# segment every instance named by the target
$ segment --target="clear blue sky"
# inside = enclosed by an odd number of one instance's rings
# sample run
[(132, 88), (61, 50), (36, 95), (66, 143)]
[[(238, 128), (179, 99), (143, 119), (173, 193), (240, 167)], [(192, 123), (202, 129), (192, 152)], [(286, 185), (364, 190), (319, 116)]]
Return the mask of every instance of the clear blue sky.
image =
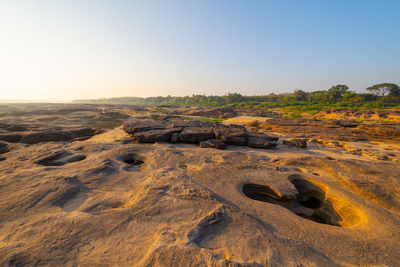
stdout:
[(237, 92), (248, 95), (289, 92), (299, 88), (307, 91), (324, 90), (335, 84), (347, 84), (352, 90), (359, 91), (372, 84), (383, 82), (400, 83), (400, 1), (390, 0), (317, 0), (236, 1), (232, 0), (194, 1), (187, 0), (175, 1), (162, 0), (128, 1), (77, 0), (55, 1), (51, 0), (21, 1), (6, 0), (0, 4), (0, 99), (63, 100), (106, 97), (208, 94), (223, 94), (229, 92)]

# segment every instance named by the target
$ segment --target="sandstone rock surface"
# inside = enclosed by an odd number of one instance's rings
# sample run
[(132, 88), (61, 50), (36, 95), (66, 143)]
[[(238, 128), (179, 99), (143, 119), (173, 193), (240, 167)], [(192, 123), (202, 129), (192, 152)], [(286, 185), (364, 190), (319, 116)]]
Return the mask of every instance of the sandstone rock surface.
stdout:
[[(176, 118), (160, 116), (151, 122), (162, 124), (164, 128), (130, 132), (133, 136), (153, 131), (171, 131), (171, 141), (152, 144), (136, 142), (121, 126), (98, 133), (86, 140), (58, 141), (29, 144), (14, 142), (10, 151), (0, 156), (0, 266), (397, 266), (400, 261), (399, 243), (400, 237), (400, 141), (395, 137), (379, 136), (376, 132), (341, 126), (335, 123), (303, 120), (277, 120), (254, 123), (252, 129)], [(101, 106), (47, 105), (17, 106), (1, 109), (0, 125), (10, 129), (11, 124), (28, 125), (27, 131), (17, 132), (0, 129), (2, 134), (25, 134), (51, 130), (66, 132), (85, 128), (86, 119), (102, 112)], [(185, 127), (210, 128), (217, 139), (209, 139), (201, 142), (228, 144), (227, 150), (204, 149), (195, 144), (182, 143), (178, 136)], [(248, 140), (253, 138), (278, 144), (274, 150), (247, 147)], [(285, 140), (310, 138), (306, 148), (301, 149), (281, 144), (277, 137)], [(147, 108), (131, 108), (141, 116), (130, 123), (148, 119)], [(242, 138), (247, 146), (232, 145), (234, 138)], [(60, 120), (49, 120), (55, 114), (63, 115), (64, 128), (60, 124)]]

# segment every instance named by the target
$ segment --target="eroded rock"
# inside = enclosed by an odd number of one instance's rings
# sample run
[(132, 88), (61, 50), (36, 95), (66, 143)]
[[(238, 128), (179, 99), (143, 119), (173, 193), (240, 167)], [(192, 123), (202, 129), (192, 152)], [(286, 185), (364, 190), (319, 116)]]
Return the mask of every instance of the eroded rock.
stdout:
[(289, 146), (293, 146), (301, 148), (306, 148), (307, 146), (307, 140), (305, 139), (292, 139), (288, 140), (283, 140), (283, 144)]
[(0, 140), (6, 141), (7, 142), (11, 142), (11, 143), (20, 141), (22, 139), (22, 135), (18, 134), (0, 134)]
[(140, 120), (142, 121), (137, 121), (133, 122), (125, 123), (123, 127), (123, 130), (132, 136), (136, 133), (154, 130), (159, 130), (164, 129), (167, 127), (166, 123), (162, 122), (163, 121), (147, 120)]
[(180, 133), (179, 138), (182, 142), (193, 143), (198, 143), (202, 141), (210, 139), (214, 139), (215, 137), (214, 133), (210, 127), (187, 127)]
[[(271, 148), (276, 147), (279, 138), (256, 132), (250, 132), (243, 126), (233, 124), (227, 125), (219, 123), (213, 123), (171, 116), (158, 116), (154, 119), (143, 119), (139, 121), (126, 123), (123, 128), (129, 135), (135, 138), (138, 142), (145, 143), (163, 142), (178, 143), (180, 142), (196, 144), (202, 142), (200, 147), (213, 147), (223, 149), (228, 145), (247, 146), (262, 148)], [(219, 141), (203, 142), (214, 138)]]
[(247, 137), (248, 143), (247, 145), (250, 147), (259, 148), (264, 148), (268, 149), (275, 148), (277, 145), (277, 143), (266, 139), (264, 138), (253, 136)]
[(0, 142), (0, 154), (6, 153), (6, 152), (10, 151), (10, 145), (8, 143), (1, 141)]
[(220, 140), (218, 139), (211, 139), (204, 141), (200, 142), (200, 147), (205, 148), (214, 148), (223, 150), (227, 148), (226, 144)]
[(138, 132), (133, 135), (134, 138), (139, 142), (144, 143), (165, 142), (169, 142), (171, 139), (171, 135), (174, 133), (179, 133), (181, 130), (177, 128), (172, 128), (168, 129), (161, 129), (145, 131)]

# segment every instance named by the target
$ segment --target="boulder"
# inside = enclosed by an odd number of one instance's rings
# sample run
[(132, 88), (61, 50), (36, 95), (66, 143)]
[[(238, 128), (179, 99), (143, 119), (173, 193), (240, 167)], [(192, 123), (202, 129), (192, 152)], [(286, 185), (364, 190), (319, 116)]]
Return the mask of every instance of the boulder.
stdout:
[(247, 141), (246, 137), (247, 135), (247, 131), (245, 127), (237, 125), (232, 124), (230, 125), (218, 124), (214, 124), (212, 128), (216, 138), (222, 140), (224, 143), (236, 145), (243, 146), (247, 145)]
[(140, 121), (130, 122), (124, 124), (123, 129), (126, 132), (131, 136), (132, 136), (136, 133), (147, 131), (164, 129), (168, 126), (167, 125), (164, 121), (146, 120), (142, 120)]
[(231, 144), (232, 142), (232, 136), (224, 132), (215, 132), (214, 130), (214, 133), (216, 137), (216, 138), (221, 140), (225, 143), (227, 144)]
[(264, 148), (268, 149), (275, 148), (277, 145), (277, 143), (263, 138), (253, 136), (249, 136), (247, 139), (248, 141), (247, 145), (250, 147), (259, 148)]
[(307, 146), (307, 140), (305, 139), (293, 139), (289, 140), (283, 140), (283, 144), (289, 146), (293, 146), (301, 148), (306, 148)]
[(218, 139), (211, 139), (204, 141), (200, 142), (200, 147), (203, 148), (214, 148), (223, 150), (227, 148), (227, 147), (225, 143)]
[(138, 142), (143, 143), (165, 142), (169, 142), (173, 133), (177, 133), (182, 130), (178, 128), (171, 128), (167, 129), (163, 129), (144, 131), (138, 132), (134, 134), (134, 137)]
[(247, 135), (247, 131), (245, 127), (237, 125), (232, 124), (228, 125), (220, 124), (213, 124), (212, 128), (215, 134), (218, 139), (221, 134), (227, 134), (233, 137), (246, 137)]
[(179, 138), (179, 133), (177, 132), (173, 132), (171, 135), (171, 137), (170, 142), (173, 143), (178, 143), (180, 141)]
[(0, 140), (13, 143), (13, 142), (17, 142), (21, 140), (22, 138), (22, 136), (18, 134), (0, 134)]
[(9, 144), (5, 142), (1, 141), (0, 142), (0, 154), (5, 153), (11, 150), (9, 149), (11, 148)]
[(71, 141), (74, 137), (71, 133), (64, 131), (41, 131), (43, 132), (39, 132), (28, 134), (23, 136), (20, 142), (28, 144), (35, 144), (43, 142), (60, 141)]
[(248, 142), (247, 138), (243, 137), (234, 137), (236, 136), (232, 137), (231, 138), (230, 144), (240, 146), (247, 146)]
[(189, 127), (207, 127), (211, 126), (211, 123), (197, 120), (191, 120), (178, 117), (174, 117), (176, 118), (172, 118), (168, 119), (168, 123), (169, 127), (180, 127), (184, 128)]
[(272, 142), (277, 142), (279, 139), (279, 137), (266, 135), (267, 134), (256, 132), (249, 132), (248, 135), (248, 137), (255, 137), (265, 139)]
[(215, 138), (215, 134), (214, 133), (210, 127), (186, 127), (188, 128), (184, 128), (182, 132), (180, 133), (179, 138), (182, 142), (191, 143), (198, 143), (202, 141)]

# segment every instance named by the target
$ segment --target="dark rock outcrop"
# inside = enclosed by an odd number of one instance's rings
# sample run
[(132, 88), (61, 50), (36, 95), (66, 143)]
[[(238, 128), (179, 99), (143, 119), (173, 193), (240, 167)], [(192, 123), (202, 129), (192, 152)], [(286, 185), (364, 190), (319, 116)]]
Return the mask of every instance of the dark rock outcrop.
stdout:
[(10, 145), (8, 143), (1, 141), (0, 142), (0, 154), (5, 153), (9, 151), (10, 151)]
[(138, 142), (143, 143), (165, 142), (169, 142), (171, 140), (171, 136), (173, 133), (177, 133), (181, 130), (179, 129), (172, 128), (168, 129), (161, 129), (145, 131), (139, 132), (134, 134), (133, 136)]
[(307, 146), (307, 140), (305, 139), (293, 139), (289, 140), (283, 140), (283, 144), (288, 146), (292, 146), (302, 148), (306, 148)]
[(246, 144), (250, 147), (259, 148), (264, 148), (268, 149), (275, 148), (277, 145), (277, 143), (272, 141), (270, 141), (264, 138), (254, 136), (250, 136), (246, 139), (248, 140), (248, 144)]
[(187, 127), (180, 133), (179, 138), (182, 142), (191, 143), (198, 143), (202, 141), (210, 139), (214, 139), (215, 137), (214, 133), (210, 127)]
[(200, 142), (200, 147), (203, 148), (214, 148), (223, 150), (227, 148), (227, 147), (225, 143), (218, 139), (211, 139), (204, 141)]
[(170, 118), (167, 120), (169, 127), (174, 127), (172, 128), (179, 127), (185, 128), (188, 127), (210, 127), (212, 124), (209, 122), (202, 121), (198, 120), (191, 120), (178, 117), (172, 117), (174, 118)]
[(124, 124), (123, 129), (126, 132), (131, 136), (134, 136), (135, 133), (148, 131), (153, 130), (159, 130), (164, 129), (167, 127), (166, 123), (162, 122), (163, 121), (147, 120), (142, 120), (134, 122), (129, 122)]
[(22, 135), (18, 134), (0, 134), (0, 140), (4, 141), (9, 142), (11, 143), (20, 141), (22, 139)]
[(250, 146), (260, 148), (272, 148), (276, 147), (279, 138), (268, 136), (264, 134), (252, 132), (248, 132), (245, 127), (237, 125), (228, 125), (217, 123), (213, 123), (173, 116), (159, 116), (154, 118), (142, 119), (137, 121), (125, 123), (123, 127), (124, 131), (134, 138), (137, 142), (144, 143), (164, 142), (177, 143), (181, 142), (185, 143), (198, 144), (202, 147), (209, 147), (221, 149), (226, 149), (226, 145)]
[(173, 143), (178, 143), (180, 141), (179, 138), (179, 133), (177, 132), (173, 132), (171, 135), (171, 137), (170, 142)]
[(212, 128), (216, 138), (222, 140), (224, 143), (229, 144), (242, 146), (246, 146), (247, 145), (247, 141), (246, 137), (247, 135), (247, 131), (245, 127), (231, 124), (231, 125), (218, 124), (214, 124)]

